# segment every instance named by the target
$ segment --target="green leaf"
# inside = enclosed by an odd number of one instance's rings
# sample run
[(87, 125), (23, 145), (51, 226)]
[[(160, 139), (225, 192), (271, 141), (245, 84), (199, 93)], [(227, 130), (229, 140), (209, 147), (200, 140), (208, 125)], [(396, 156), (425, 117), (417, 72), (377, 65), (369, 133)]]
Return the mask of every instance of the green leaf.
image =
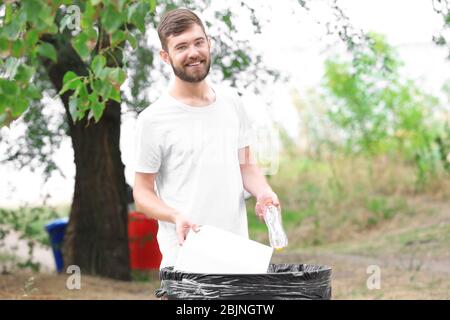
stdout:
[(8, 78), (13, 78), (15, 75), (20, 64), (20, 60), (14, 57), (9, 56), (6, 60), (4, 67), (6, 71), (6, 74), (10, 77)]
[(38, 54), (45, 57), (50, 59), (54, 62), (56, 63), (57, 61), (57, 53), (55, 49), (51, 44), (44, 42), (39, 45), (37, 50)]
[[(97, 79), (92, 83), (92, 87), (95, 93), (103, 98), (103, 101), (105, 101), (109, 99), (112, 92), (114, 88), (109, 82), (104, 81)], [(117, 96), (116, 94), (115, 98)]]
[(55, 34), (59, 32), (57, 31), (59, 31), (57, 26), (54, 24), (50, 26), (46, 29), (45, 33), (46, 32), (48, 34)]
[(84, 11), (82, 15), (80, 23), (81, 27), (83, 30), (93, 26), (96, 12), (96, 9), (92, 3), (93, 2), (86, 1)]
[(122, 11), (124, 9), (124, 5), (128, 2), (130, 1), (128, 0), (117, 0), (116, 3), (116, 5), (119, 11)]
[(64, 85), (76, 78), (78, 77), (73, 71), (70, 71), (66, 72), (63, 78), (63, 83)]
[(5, 52), (9, 50), (9, 43), (8, 39), (5, 38), (0, 36), (0, 53)]
[(18, 94), (19, 90), (16, 82), (3, 79), (0, 79), (0, 88), (2, 93), (8, 96), (15, 96)]
[(22, 26), (20, 24), (18, 20), (14, 20), (9, 24), (7, 25), (2, 27), (2, 34), (8, 38), (9, 40), (14, 41), (18, 39), (21, 29)]
[(55, 17), (52, 11), (54, 11), (53, 10), (50, 5), (46, 4), (45, 3), (43, 10), (41, 11), (40, 18), (40, 19), (51, 31), (53, 34), (55, 29), (56, 31), (57, 32), (58, 32), (58, 28), (54, 22), (55, 22)]
[(226, 24), (230, 31), (231, 30), (235, 30), (235, 28), (233, 24), (232, 25), (231, 16), (231, 11), (228, 10), (226, 13), (227, 14), (221, 14), (217, 13), (216, 16), (218, 15), (218, 18), (221, 18), (224, 23)]
[(91, 105), (91, 109), (93, 113), (96, 122), (98, 122), (99, 121), (102, 115), (105, 108), (105, 103), (103, 102), (101, 103), (97, 101)]
[(150, 10), (151, 13), (154, 13), (156, 8), (156, 0), (149, 0)]
[(5, 25), (9, 24), (12, 19), (12, 15), (13, 11), (12, 9), (12, 5), (11, 3), (7, 3), (6, 5), (4, 19), (4, 23)]
[(109, 75), (114, 68), (106, 67), (105, 68), (104, 67), (98, 76), (101, 80), (105, 80)]
[(91, 84), (92, 89), (96, 92), (99, 93), (102, 87), (102, 81), (98, 79), (95, 79)]
[(88, 40), (96, 42), (98, 35), (96, 29), (95, 29), (91, 26), (83, 31), (86, 35)]
[(138, 28), (140, 32), (144, 33), (145, 31), (145, 18), (147, 11), (148, 13), (149, 8), (148, 4), (143, 2), (139, 2), (130, 6), (128, 13), (128, 21), (133, 24)]
[(38, 42), (39, 38), (39, 32), (34, 29), (32, 29), (27, 32), (24, 38), (25, 38), (25, 42), (27, 47), (30, 48), (34, 47), (37, 42)]
[(19, 96), (14, 100), (14, 104), (12, 106), (13, 111), (12, 114), (14, 117), (18, 117), (19, 116), (28, 108), (30, 101), (28, 98), (28, 97), (23, 96)]
[(114, 32), (111, 37), (111, 47), (115, 47), (116, 46), (125, 40), (126, 40), (126, 33), (121, 30), (117, 30), (119, 31)]
[(76, 93), (78, 96), (81, 103), (79, 103), (79, 107), (80, 111), (84, 111), (88, 110), (89, 104), (89, 95), (86, 84), (82, 83), (77, 89)]
[(93, 60), (91, 64), (91, 68), (96, 76), (100, 76), (99, 75), (106, 64), (106, 58), (102, 55), (96, 55)]
[(127, 33), (126, 38), (127, 40), (130, 44), (133, 49), (136, 49), (138, 45), (136, 37), (134, 37), (131, 33)]
[(71, 90), (76, 90), (79, 86), (83, 84), (81, 80), (81, 77), (77, 76), (74, 72), (70, 71), (67, 71), (63, 78), (63, 86), (59, 94), (60, 95), (64, 94), (66, 91)]
[(133, 3), (128, 6), (127, 13), (127, 22), (131, 23), (132, 22), (132, 18), (139, 6), (139, 3)]
[(98, 102), (99, 98), (99, 97), (96, 91), (93, 91), (92, 93), (87, 96), (87, 98), (91, 104), (92, 103)]
[(37, 88), (34, 84), (30, 84), (26, 90), (26, 95), (32, 99), (40, 99), (42, 98), (42, 94), (39, 88)]
[(126, 75), (125, 71), (120, 68), (114, 68), (110, 73), (108, 77), (115, 85), (121, 85), (126, 79)]
[(121, 99), (120, 90), (119, 90), (114, 87), (112, 87), (111, 94), (110, 92), (109, 98), (115, 101), (120, 103), (121, 101)]
[(23, 1), (23, 9), (27, 16), (27, 20), (35, 25), (39, 24), (39, 20), (41, 13), (43, 9), (43, 4), (36, 0), (30, 0), (26, 1)]
[(108, 5), (106, 8), (101, 11), (101, 20), (102, 26), (107, 32), (107, 33), (111, 34), (117, 30), (123, 23), (124, 22), (123, 15), (115, 9), (113, 5)]
[(110, 99), (109, 98), (109, 97), (113, 88), (111, 84), (108, 82), (102, 82), (101, 88), (100, 89), (98, 93), (100, 93), (98, 94), (104, 98), (104, 100)]
[(35, 72), (35, 68), (28, 66), (24, 64), (20, 64), (18, 68), (14, 79), (19, 82), (26, 83), (28, 83)]
[(18, 39), (19, 40), (17, 40), (13, 42), (12, 51), (12, 56), (15, 57), (20, 57), (23, 55), (24, 51), (24, 46), (23, 41)]
[(69, 111), (73, 120), (76, 121), (78, 118), (79, 113), (78, 110), (77, 106), (78, 104), (78, 99), (73, 96), (72, 95), (69, 99)]
[[(2, 114), (2, 112), (3, 114), (7, 105), (7, 99), (0, 99), (0, 117)], [(0, 120), (0, 122), (0, 128), (2, 125)]]
[(72, 45), (75, 50), (83, 60), (87, 60), (90, 56), (90, 51), (88, 46), (88, 42), (89, 40), (88, 36), (85, 32), (81, 32), (75, 37), (70, 41)]

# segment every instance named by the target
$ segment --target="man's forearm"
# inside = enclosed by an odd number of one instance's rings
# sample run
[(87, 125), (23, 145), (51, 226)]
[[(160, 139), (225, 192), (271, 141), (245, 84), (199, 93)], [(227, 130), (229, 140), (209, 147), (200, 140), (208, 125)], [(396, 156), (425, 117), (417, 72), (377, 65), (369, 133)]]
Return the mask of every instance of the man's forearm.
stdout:
[(265, 177), (259, 167), (255, 164), (245, 164), (241, 166), (241, 172), (243, 183), (244, 188), (250, 193), (254, 196), (257, 197), (262, 194), (272, 192), (272, 190)]
[(154, 192), (147, 190), (135, 190), (133, 196), (135, 200), (136, 206), (136, 211), (143, 213), (150, 218), (151, 218), (168, 222), (175, 223), (175, 217), (177, 213), (177, 210), (167, 206), (164, 202), (160, 200)]
[(238, 155), (243, 183), (244, 188), (254, 196), (257, 197), (263, 194), (272, 192), (272, 190), (261, 170), (258, 166), (256, 161), (251, 151), (249, 146), (239, 149)]

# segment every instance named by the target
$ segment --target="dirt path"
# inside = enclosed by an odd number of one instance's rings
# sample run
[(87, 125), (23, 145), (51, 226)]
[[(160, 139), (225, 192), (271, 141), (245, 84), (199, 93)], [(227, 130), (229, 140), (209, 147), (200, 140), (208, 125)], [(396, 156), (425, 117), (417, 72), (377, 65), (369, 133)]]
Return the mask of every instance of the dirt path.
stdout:
[[(271, 262), (276, 263), (301, 263), (327, 265), (332, 267), (332, 299), (450, 299), (450, 270), (448, 261), (418, 263), (418, 258), (412, 260), (407, 256), (396, 259), (392, 257), (370, 257), (354, 255), (327, 253), (319, 254), (303, 254), (295, 252), (275, 254)], [(154, 293), (160, 284), (156, 274), (153, 274), (151, 281), (145, 282), (126, 282), (88, 276), (81, 276), (81, 290), (68, 290), (65, 283), (70, 275), (42, 274), (34, 274), (27, 272), (19, 271), (12, 274), (8, 274), (0, 276), (0, 299), (128, 299), (147, 300), (156, 299)], [(380, 267), (380, 289), (368, 290), (367, 281), (371, 274), (367, 273), (367, 268), (372, 265)]]
[[(290, 253), (276, 255), (272, 261), (276, 263), (299, 263), (327, 265), (332, 267), (332, 299), (450, 299), (450, 260), (437, 260), (416, 256), (386, 256), (370, 257), (359, 255), (328, 253), (310, 254)], [(379, 267), (380, 275), (380, 289), (369, 289), (367, 285), (368, 278), (374, 274), (370, 266)]]
[(127, 282), (89, 276), (81, 276), (81, 287), (79, 290), (75, 289), (68, 289), (67, 284), (70, 275), (62, 274), (35, 274), (28, 272), (18, 271), (13, 274), (0, 275), (0, 299), (80, 299), (95, 300), (99, 299), (114, 300), (118, 299), (123, 300), (133, 299), (144, 300), (151, 300), (156, 299), (154, 292), (159, 285), (159, 280), (154, 280), (147, 282)]
[[(312, 249), (274, 253), (272, 263), (297, 263), (327, 265), (332, 267), (332, 299), (450, 299), (450, 252), (449, 248), (450, 204), (446, 203), (420, 201), (417, 206), (419, 212), (424, 212), (404, 220), (393, 220), (381, 228), (363, 234), (347, 243), (337, 244)], [(157, 274), (153, 274), (149, 282), (125, 282), (82, 275), (80, 290), (70, 290), (66, 288), (67, 274), (56, 275), (53, 271), (36, 274), (18, 270), (13, 272), (0, 275), (0, 299), (156, 299), (154, 293), (160, 284)], [(376, 266), (380, 272), (380, 288), (370, 290), (367, 285), (367, 280), (373, 275), (368, 266)], [(47, 249), (44, 264), (54, 270), (52, 253)], [(22, 243), (16, 237), (9, 240), (10, 244)], [(43, 250), (36, 257), (42, 259)], [(22, 247), (18, 252), (25, 253)]]

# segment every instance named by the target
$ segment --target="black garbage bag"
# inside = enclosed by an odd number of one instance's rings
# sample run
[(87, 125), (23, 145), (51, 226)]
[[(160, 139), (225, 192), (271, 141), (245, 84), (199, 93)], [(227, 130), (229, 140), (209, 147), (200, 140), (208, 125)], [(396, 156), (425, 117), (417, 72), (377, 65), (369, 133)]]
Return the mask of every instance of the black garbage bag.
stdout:
[(160, 270), (161, 289), (156, 290), (156, 296), (160, 298), (166, 298), (170, 300), (237, 300), (241, 299), (256, 300), (290, 300), (299, 299), (306, 300), (331, 298), (331, 268), (327, 266), (296, 264), (271, 264), (266, 274), (211, 274), (189, 273), (174, 271), (172, 267), (167, 267)]

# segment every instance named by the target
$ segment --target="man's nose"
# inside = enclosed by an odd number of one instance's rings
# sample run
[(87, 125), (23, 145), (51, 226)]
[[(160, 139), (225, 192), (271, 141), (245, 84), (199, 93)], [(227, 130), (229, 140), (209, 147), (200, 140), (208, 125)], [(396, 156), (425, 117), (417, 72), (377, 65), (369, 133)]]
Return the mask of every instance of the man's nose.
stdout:
[(199, 54), (198, 49), (194, 46), (196, 45), (193, 45), (188, 48), (188, 57), (190, 58), (194, 58), (199, 56)]

